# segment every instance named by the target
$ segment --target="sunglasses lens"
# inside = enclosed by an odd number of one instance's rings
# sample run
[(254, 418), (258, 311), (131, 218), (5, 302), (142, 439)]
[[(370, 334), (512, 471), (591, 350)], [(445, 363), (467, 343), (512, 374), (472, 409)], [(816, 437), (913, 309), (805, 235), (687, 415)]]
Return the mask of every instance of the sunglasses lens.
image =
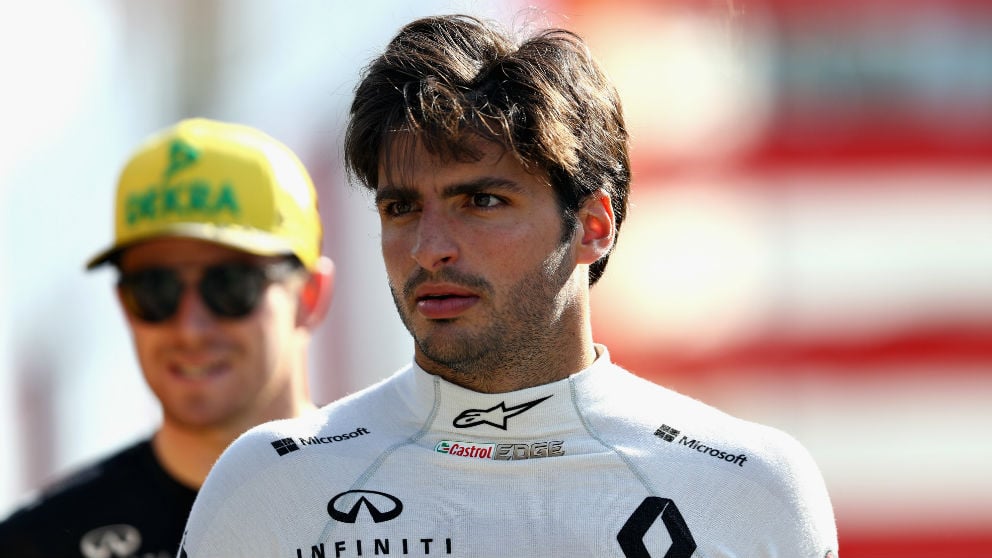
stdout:
[(206, 305), (218, 316), (228, 318), (238, 318), (246, 316), (254, 310), (265, 288), (267, 280), (265, 270), (249, 264), (239, 263), (232, 263), (211, 267), (205, 270), (199, 286), (200, 293)]
[(183, 288), (183, 284), (173, 270), (160, 268), (151, 268), (123, 275), (118, 283), (124, 305), (129, 313), (146, 322), (161, 322), (174, 315), (178, 307)]

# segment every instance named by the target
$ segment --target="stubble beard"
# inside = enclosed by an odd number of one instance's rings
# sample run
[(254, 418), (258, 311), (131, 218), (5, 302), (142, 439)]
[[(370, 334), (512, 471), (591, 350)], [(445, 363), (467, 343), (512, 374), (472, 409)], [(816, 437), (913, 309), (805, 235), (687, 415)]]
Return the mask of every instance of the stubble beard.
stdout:
[(563, 289), (570, 279), (574, 266), (568, 266), (569, 246), (561, 243), (544, 262), (497, 296), (492, 286), (482, 278), (444, 269), (430, 276), (434, 280), (449, 282), (470, 288), (485, 295), (483, 300), (490, 303), (491, 314), (487, 323), (470, 329), (460, 324), (458, 319), (437, 320), (419, 332), (414, 325), (415, 302), (406, 305), (405, 300), (413, 300), (412, 290), (430, 275), (422, 269), (403, 286), (407, 296), (399, 294), (394, 284), (390, 283), (390, 290), (402, 322), (413, 337), (419, 351), (429, 362), (418, 362), (426, 371), (448, 377), (458, 378), (475, 385), (485, 385), (498, 375), (500, 380), (517, 378), (528, 383), (544, 383), (539, 376), (549, 368), (548, 363), (557, 360), (556, 352), (563, 331), (569, 331), (562, 321), (570, 302), (568, 294)]

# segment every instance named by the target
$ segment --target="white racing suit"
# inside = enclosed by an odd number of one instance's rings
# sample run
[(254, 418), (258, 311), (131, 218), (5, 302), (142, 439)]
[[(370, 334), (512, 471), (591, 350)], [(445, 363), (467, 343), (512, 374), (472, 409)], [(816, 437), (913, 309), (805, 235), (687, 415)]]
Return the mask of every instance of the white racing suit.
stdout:
[(591, 367), (558, 382), (508, 393), (488, 394), (467, 390), (411, 365), (385, 380), (301, 418), (274, 422), (251, 429), (227, 450), (211, 472), (193, 507), (180, 553), (183, 558), (236, 557), (323, 558), (391, 556), (705, 558), (835, 558), (838, 539), (831, 505), (821, 474), (807, 452), (794, 439), (777, 430), (738, 419), (634, 375), (612, 363), (605, 347), (598, 345), (599, 357)]

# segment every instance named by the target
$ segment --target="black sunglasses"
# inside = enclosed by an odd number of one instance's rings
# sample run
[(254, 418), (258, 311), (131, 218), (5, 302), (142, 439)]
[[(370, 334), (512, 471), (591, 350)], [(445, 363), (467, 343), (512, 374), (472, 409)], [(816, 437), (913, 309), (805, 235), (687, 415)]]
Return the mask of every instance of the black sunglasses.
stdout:
[[(242, 318), (252, 313), (258, 304), (267, 285), (286, 277), (303, 266), (295, 257), (266, 264), (256, 264), (244, 262), (232, 262), (205, 267), (196, 288), (206, 307), (218, 318), (233, 319)], [(186, 285), (176, 269), (165, 267), (151, 267), (121, 274), (117, 284), (125, 310), (136, 318), (149, 323), (158, 323), (167, 320), (176, 314)]]

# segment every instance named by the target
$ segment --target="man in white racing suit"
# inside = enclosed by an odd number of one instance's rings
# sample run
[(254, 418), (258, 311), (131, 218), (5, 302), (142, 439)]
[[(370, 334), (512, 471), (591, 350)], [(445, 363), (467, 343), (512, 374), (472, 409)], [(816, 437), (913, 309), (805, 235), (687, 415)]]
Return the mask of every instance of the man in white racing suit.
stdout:
[(778, 430), (744, 421), (633, 375), (612, 362), (607, 347), (593, 342), (588, 291), (603, 272), (625, 214), (630, 180), (627, 134), (618, 97), (579, 37), (565, 30), (548, 30), (517, 42), (491, 24), (464, 15), (420, 19), (405, 26), (366, 70), (357, 88), (344, 146), (348, 168), (374, 195), (382, 226), (382, 251), (391, 290), (400, 316), (415, 340), (414, 363), (380, 383), (327, 406), (309, 417), (269, 423), (246, 432), (218, 461), (197, 498), (187, 526), (180, 557), (259, 556), (293, 558), (388, 556), (686, 558), (835, 557), (838, 543), (831, 504), (820, 472), (800, 443)]

